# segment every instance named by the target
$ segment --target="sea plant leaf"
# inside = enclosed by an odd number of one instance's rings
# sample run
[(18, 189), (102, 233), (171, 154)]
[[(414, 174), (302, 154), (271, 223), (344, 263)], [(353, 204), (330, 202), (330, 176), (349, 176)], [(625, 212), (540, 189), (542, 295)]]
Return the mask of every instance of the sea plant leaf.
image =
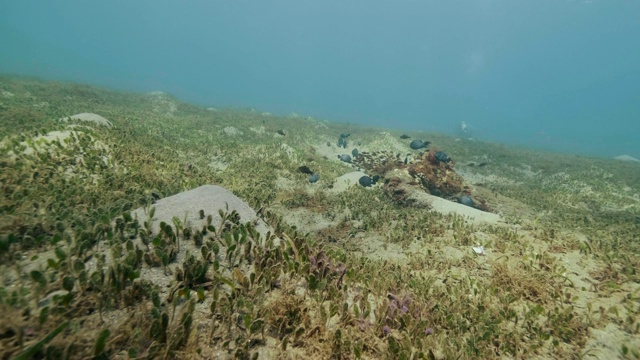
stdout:
[(72, 291), (73, 288), (75, 283), (75, 278), (72, 276), (65, 276), (63, 279), (63, 288), (68, 291)]
[(14, 360), (27, 360), (32, 358), (43, 346), (49, 342), (70, 325), (70, 321), (67, 321), (59, 326), (50, 333), (43, 339), (37, 343), (30, 347), (22, 353), (15, 357)]
[(37, 270), (32, 270), (30, 274), (33, 281), (37, 282), (40, 286), (46, 286), (47, 282), (47, 281), (43, 273)]
[(252, 335), (259, 331), (264, 327), (264, 320), (262, 319), (255, 319), (251, 324), (249, 328)]
[(104, 329), (100, 334), (96, 340), (96, 342), (94, 348), (94, 355), (97, 356), (103, 353), (106, 346), (106, 341), (110, 335), (111, 334), (109, 329)]

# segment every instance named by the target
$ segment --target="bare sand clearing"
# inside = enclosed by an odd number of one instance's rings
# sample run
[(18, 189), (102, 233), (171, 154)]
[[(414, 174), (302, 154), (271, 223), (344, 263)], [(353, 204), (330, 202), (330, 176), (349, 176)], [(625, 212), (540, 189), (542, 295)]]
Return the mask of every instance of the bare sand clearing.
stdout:
[(359, 186), (359, 180), (362, 176), (366, 176), (367, 174), (363, 172), (359, 171), (353, 171), (355, 172), (350, 172), (343, 175), (339, 177), (334, 180), (333, 187), (329, 191), (330, 193), (335, 194), (341, 193), (348, 190), (351, 186)]
[[(148, 208), (138, 208), (131, 213), (141, 223), (151, 220), (151, 227), (154, 234), (160, 233), (161, 222), (174, 226), (174, 217), (178, 219), (185, 228), (200, 229), (207, 225), (207, 218), (210, 214), (212, 218), (212, 225), (218, 228), (222, 221), (219, 211), (228, 213), (235, 211), (239, 214), (241, 223), (252, 222), (258, 232), (265, 236), (269, 228), (262, 220), (257, 217), (256, 213), (249, 205), (229, 191), (222, 187), (214, 185), (205, 185), (194, 189), (161, 199)], [(142, 267), (141, 272), (141, 278), (148, 280), (157, 285), (164, 291), (160, 294), (166, 296), (170, 290), (169, 287), (174, 277), (168, 275), (162, 267)], [(200, 248), (192, 241), (181, 241), (175, 262), (181, 263), (190, 255), (200, 253)], [(89, 268), (95, 268), (97, 264), (95, 258), (86, 263)], [(105, 251), (107, 258), (106, 264), (112, 263), (111, 252)], [(153, 219), (148, 219), (151, 207), (155, 208)], [(141, 248), (146, 246), (137, 238), (135, 244)], [(204, 211), (205, 218), (200, 217), (200, 210)]]
[(624, 154), (626, 155), (621, 155), (614, 157), (615, 160), (626, 161), (636, 162), (640, 162), (640, 159), (635, 158), (629, 155)]
[[(202, 209), (206, 215), (212, 214), (213, 219), (212, 223), (215, 226), (220, 223), (221, 219), (219, 215), (219, 209), (226, 212), (237, 211), (240, 216), (241, 222), (256, 221), (256, 230), (263, 234), (267, 232), (267, 227), (263, 222), (258, 220), (256, 213), (249, 205), (229, 191), (222, 187), (215, 185), (204, 185), (197, 188), (158, 200), (153, 206), (155, 210), (153, 221), (153, 229), (154, 233), (159, 231), (160, 222), (165, 222), (168, 224), (173, 224), (172, 220), (174, 216), (184, 223), (184, 225), (191, 227), (200, 228), (206, 224), (206, 219), (201, 219), (199, 213)], [(145, 222), (148, 217), (147, 211), (141, 207), (132, 212), (132, 215)]]
[(58, 119), (61, 121), (68, 121), (69, 119), (82, 121), (87, 122), (91, 122), (97, 125), (109, 127), (109, 128), (113, 126), (112, 122), (97, 114), (91, 113), (80, 113), (78, 114), (72, 115), (68, 117)]
[(483, 211), (458, 203), (454, 202), (435, 196), (425, 193), (423, 193), (418, 195), (424, 203), (428, 204), (431, 210), (444, 214), (449, 214), (454, 213), (461, 216), (470, 221), (487, 223), (492, 224), (498, 224), (501, 220), (500, 215), (493, 213)]

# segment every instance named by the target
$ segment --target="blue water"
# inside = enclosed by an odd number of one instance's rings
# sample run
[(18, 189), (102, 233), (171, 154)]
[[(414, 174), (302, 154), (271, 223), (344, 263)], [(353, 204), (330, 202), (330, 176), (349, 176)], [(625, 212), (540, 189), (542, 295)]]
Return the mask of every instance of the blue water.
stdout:
[(605, 156), (625, 154), (640, 157), (640, 1), (628, 0), (502, 0), (430, 1), (332, 0), (230, 1), (205, 0), (173, 1), (147, 0), (71, 1), (19, 0), (0, 3), (0, 72), (96, 84), (124, 90), (143, 91), (161, 90), (201, 105), (253, 107), (276, 114), (296, 113), (337, 121), (385, 126), (406, 130), (428, 130), (455, 134), (461, 121), (467, 122), (476, 138), (577, 153)]

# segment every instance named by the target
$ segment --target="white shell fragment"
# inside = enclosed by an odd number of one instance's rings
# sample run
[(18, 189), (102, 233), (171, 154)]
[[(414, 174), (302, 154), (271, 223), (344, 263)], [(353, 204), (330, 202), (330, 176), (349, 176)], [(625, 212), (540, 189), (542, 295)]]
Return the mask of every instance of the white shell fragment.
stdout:
[(472, 248), (475, 253), (482, 256), (486, 255), (484, 250), (484, 246), (476, 246)]

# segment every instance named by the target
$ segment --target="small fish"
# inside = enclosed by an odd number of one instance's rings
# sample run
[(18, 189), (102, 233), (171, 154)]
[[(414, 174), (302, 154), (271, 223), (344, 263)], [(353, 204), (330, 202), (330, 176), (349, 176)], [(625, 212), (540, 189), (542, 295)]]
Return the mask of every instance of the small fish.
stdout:
[(430, 143), (429, 141), (418, 140), (414, 140), (409, 144), (410, 148), (416, 150), (427, 147)]
[(360, 185), (361, 185), (364, 187), (370, 187), (374, 184), (373, 179), (368, 176), (361, 176), (358, 181)]
[(365, 176), (360, 177), (358, 183), (364, 187), (371, 187), (371, 186), (376, 184), (380, 177), (379, 175), (374, 175), (376, 176), (370, 177), (365, 175)]
[(280, 135), (285, 136), (286, 136), (286, 135), (283, 130), (277, 130), (276, 132)]
[(357, 148), (354, 148), (352, 151), (352, 155), (355, 159), (356, 158), (359, 156), (359, 150), (358, 152)]
[(306, 166), (301, 166), (297, 169), (301, 172), (305, 174), (314, 174), (314, 173), (311, 169)]
[(448, 163), (452, 161), (447, 155), (447, 154), (442, 151), (439, 151), (435, 153), (435, 159), (439, 161), (439, 162), (443, 162)]
[(469, 196), (464, 195), (460, 197), (459, 202), (464, 205), (471, 207), (474, 207), (474, 203), (473, 199)]
[(348, 155), (344, 154), (342, 155), (338, 155), (338, 159), (339, 159), (344, 162), (351, 163), (351, 157)]
[(345, 139), (350, 136), (350, 133), (341, 133), (340, 136), (340, 138)]
[[(486, 162), (482, 162), (478, 164), (477, 163), (477, 167), (483, 167), (489, 164)], [(472, 162), (466, 165), (472, 167), (475, 166), (476, 166), (476, 164)]]
[(315, 183), (320, 180), (320, 175), (315, 173), (312, 173), (309, 177), (309, 182), (311, 183)]
[(404, 134), (400, 136), (400, 139), (408, 139), (411, 137), (405, 134)]

